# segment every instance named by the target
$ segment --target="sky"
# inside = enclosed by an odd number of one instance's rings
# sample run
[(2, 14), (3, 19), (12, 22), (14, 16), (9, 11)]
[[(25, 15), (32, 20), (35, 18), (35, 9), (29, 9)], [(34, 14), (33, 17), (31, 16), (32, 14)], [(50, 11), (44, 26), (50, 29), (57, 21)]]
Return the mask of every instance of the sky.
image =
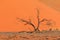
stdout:
[(49, 28), (56, 29), (56, 28), (60, 29), (60, 20), (59, 22), (60, 18), (59, 19), (60, 15), (60, 12), (55, 10), (55, 9), (52, 8), (40, 1), (36, 0), (0, 0), (0, 32), (13, 32), (26, 31), (28, 30), (29, 31), (33, 30), (33, 27), (29, 25), (24, 25), (24, 23), (20, 21), (19, 23), (18, 20), (16, 18), (18, 17), (29, 21), (30, 18), (32, 22), (32, 23), (37, 26), (37, 21), (36, 17), (37, 13), (36, 8), (38, 8), (40, 12), (40, 19), (41, 19), (45, 18), (50, 19), (56, 22), (56, 25), (52, 26), (54, 27), (49, 27), (45, 25), (41, 24), (40, 26), (40, 30), (48, 30)]

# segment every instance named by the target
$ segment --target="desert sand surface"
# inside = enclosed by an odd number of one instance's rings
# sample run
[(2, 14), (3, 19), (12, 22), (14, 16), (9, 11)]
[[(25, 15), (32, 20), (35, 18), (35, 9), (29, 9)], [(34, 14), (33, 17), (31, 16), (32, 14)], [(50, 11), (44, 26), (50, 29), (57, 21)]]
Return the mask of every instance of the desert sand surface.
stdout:
[(34, 33), (26, 32), (0, 32), (0, 40), (60, 40), (60, 31), (47, 31), (43, 32), (43, 31), (39, 33), (33, 32)]

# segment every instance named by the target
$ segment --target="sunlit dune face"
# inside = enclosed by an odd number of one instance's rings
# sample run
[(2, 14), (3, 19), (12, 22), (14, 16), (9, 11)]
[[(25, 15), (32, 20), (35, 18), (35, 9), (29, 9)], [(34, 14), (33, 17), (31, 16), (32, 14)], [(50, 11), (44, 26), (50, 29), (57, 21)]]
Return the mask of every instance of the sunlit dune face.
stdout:
[(47, 5), (48, 6), (60, 12), (60, 0), (38, 0), (40, 1)]
[[(23, 30), (23, 31), (26, 31), (27, 30), (27, 31), (30, 31), (34, 29), (31, 25), (24, 25), (25, 23), (22, 22), (20, 21), (19, 23), (18, 20), (16, 19), (18, 17), (29, 21), (30, 18), (32, 23), (37, 27), (37, 11), (36, 11), (36, 8), (38, 8), (40, 12), (40, 17), (42, 20), (43, 18), (51, 19), (56, 22), (56, 26), (53, 26), (52, 29), (54, 29), (54, 28), (59, 28), (60, 29), (59, 25), (60, 26), (60, 12), (57, 11), (45, 5), (43, 2), (38, 2), (38, 0), (4, 0), (1, 2), (2, 4), (0, 4), (0, 30), (1, 32), (17, 32), (17, 31), (22, 31)], [(41, 30), (46, 30), (49, 29), (50, 27), (47, 27), (46, 25), (43, 25), (42, 23), (40, 27)], [(56, 26), (58, 26), (56, 27)], [(1, 1), (1, 0), (0, 0)]]

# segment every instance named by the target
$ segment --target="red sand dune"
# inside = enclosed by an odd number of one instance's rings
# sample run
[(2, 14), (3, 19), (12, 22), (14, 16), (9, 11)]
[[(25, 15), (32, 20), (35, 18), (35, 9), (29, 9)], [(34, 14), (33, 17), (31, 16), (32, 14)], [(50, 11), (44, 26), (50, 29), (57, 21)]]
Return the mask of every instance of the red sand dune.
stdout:
[[(39, 8), (40, 10), (40, 15), (41, 19), (44, 18), (51, 19), (55, 21), (56, 22), (56, 26), (55, 24), (52, 28), (53, 29), (57, 28), (60, 29), (60, 12), (57, 11), (52, 8), (49, 7), (43, 3), (38, 1), (39, 0), (0, 0), (0, 32), (15, 32), (23, 30), (30, 30), (28, 29), (29, 27), (32, 31), (34, 29), (29, 25), (26, 26), (22, 23), (18, 23), (16, 19), (16, 17), (20, 17), (20, 18), (28, 20), (30, 17), (32, 21), (35, 25), (37, 25), (36, 22), (36, 13), (37, 13), (35, 9), (35, 8)], [(42, 30), (43, 29), (45, 30), (50, 29), (46, 26), (41, 25), (40, 29)], [(35, 22), (34, 23), (34, 21), (35, 21)]]

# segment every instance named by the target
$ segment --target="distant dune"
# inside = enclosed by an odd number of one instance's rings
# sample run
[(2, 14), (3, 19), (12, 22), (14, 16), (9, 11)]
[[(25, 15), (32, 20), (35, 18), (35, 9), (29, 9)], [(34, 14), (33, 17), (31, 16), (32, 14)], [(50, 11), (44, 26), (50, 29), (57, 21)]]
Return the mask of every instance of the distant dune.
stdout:
[(50, 7), (54, 8), (55, 10), (60, 11), (60, 0), (39, 0)]

